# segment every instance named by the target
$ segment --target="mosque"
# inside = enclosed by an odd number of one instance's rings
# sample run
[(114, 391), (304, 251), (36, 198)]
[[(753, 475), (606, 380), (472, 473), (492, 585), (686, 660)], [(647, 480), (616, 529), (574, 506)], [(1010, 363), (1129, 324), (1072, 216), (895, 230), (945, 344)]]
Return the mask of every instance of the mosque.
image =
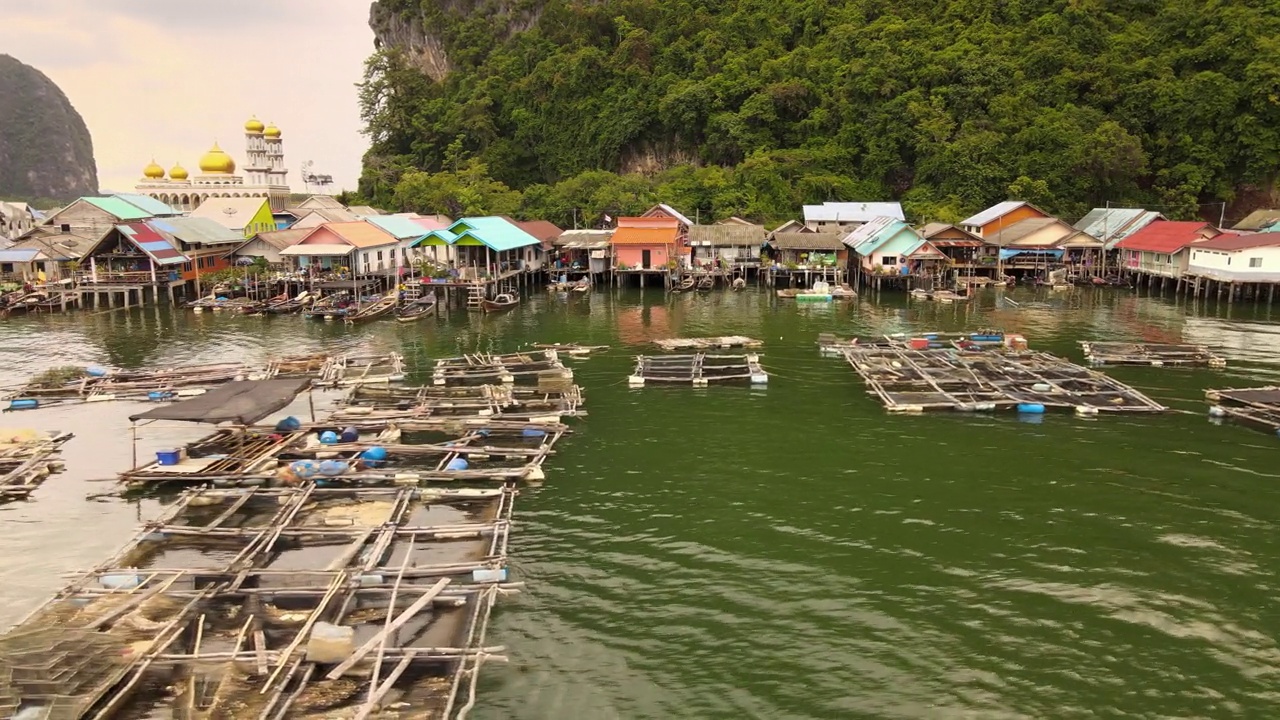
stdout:
[(193, 210), (208, 198), (268, 198), (272, 212), (284, 211), (290, 192), (284, 159), (280, 129), (273, 124), (265, 124), (252, 117), (244, 125), (246, 148), (246, 164), (243, 175), (236, 174), (237, 166), (235, 160), (215, 143), (198, 162), (199, 174), (192, 176), (178, 163), (167, 172), (153, 160), (143, 170), (143, 178), (136, 187), (136, 193), (151, 197), (183, 211)]

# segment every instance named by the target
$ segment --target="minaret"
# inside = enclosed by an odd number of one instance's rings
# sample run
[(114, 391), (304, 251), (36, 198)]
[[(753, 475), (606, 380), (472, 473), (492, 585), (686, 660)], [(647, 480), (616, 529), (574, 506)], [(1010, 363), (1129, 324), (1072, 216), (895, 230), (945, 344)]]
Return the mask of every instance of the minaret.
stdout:
[(288, 170), (285, 165), (280, 128), (271, 123), (264, 129), (265, 151), (268, 167), (267, 184), (276, 189), (271, 192), (271, 204), (273, 210), (283, 210), (288, 201), (289, 193), (287, 177)]
[(243, 169), (246, 174), (246, 185), (261, 186), (270, 184), (269, 179), (270, 170), (267, 145), (264, 135), (265, 124), (255, 118), (251, 118), (244, 125), (246, 141), (246, 164)]

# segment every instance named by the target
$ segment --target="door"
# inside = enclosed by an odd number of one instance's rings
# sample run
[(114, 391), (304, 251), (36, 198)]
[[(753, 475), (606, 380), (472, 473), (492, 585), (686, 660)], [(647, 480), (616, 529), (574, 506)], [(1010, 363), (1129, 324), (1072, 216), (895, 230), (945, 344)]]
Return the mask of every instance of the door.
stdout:
[(651, 269), (651, 250), (647, 249), (643, 249), (641, 255), (641, 265), (643, 269)]

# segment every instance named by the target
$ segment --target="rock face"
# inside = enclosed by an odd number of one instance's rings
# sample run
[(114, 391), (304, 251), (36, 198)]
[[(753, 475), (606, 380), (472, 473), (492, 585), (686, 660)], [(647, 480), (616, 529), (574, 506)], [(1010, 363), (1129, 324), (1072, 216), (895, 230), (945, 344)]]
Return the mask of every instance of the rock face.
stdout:
[(46, 75), (8, 55), (0, 54), (0, 196), (32, 199), (41, 198), (63, 201), (98, 192), (97, 175), (91, 136), (82, 118), (62, 91)]

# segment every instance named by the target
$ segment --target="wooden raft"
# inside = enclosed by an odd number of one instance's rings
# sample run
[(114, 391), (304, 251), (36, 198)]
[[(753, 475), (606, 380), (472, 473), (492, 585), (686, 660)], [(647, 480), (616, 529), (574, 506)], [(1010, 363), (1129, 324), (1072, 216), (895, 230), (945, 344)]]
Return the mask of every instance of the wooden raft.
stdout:
[(695, 387), (707, 387), (710, 383), (739, 382), (744, 381), (754, 385), (767, 385), (768, 375), (760, 364), (757, 354), (731, 355), (697, 353), (688, 355), (637, 355), (637, 363), (632, 375), (627, 379), (630, 387), (644, 387), (647, 382), (676, 383), (688, 383)]
[(1210, 415), (1214, 417), (1223, 417), (1264, 430), (1273, 434), (1280, 434), (1280, 387), (1270, 386), (1232, 389), (1213, 389), (1205, 392), (1206, 400), (1211, 403)]
[(1166, 366), (1167, 365), (1198, 365), (1219, 368), (1226, 367), (1226, 359), (1203, 345), (1084, 341), (1080, 342), (1085, 358), (1093, 364)]

